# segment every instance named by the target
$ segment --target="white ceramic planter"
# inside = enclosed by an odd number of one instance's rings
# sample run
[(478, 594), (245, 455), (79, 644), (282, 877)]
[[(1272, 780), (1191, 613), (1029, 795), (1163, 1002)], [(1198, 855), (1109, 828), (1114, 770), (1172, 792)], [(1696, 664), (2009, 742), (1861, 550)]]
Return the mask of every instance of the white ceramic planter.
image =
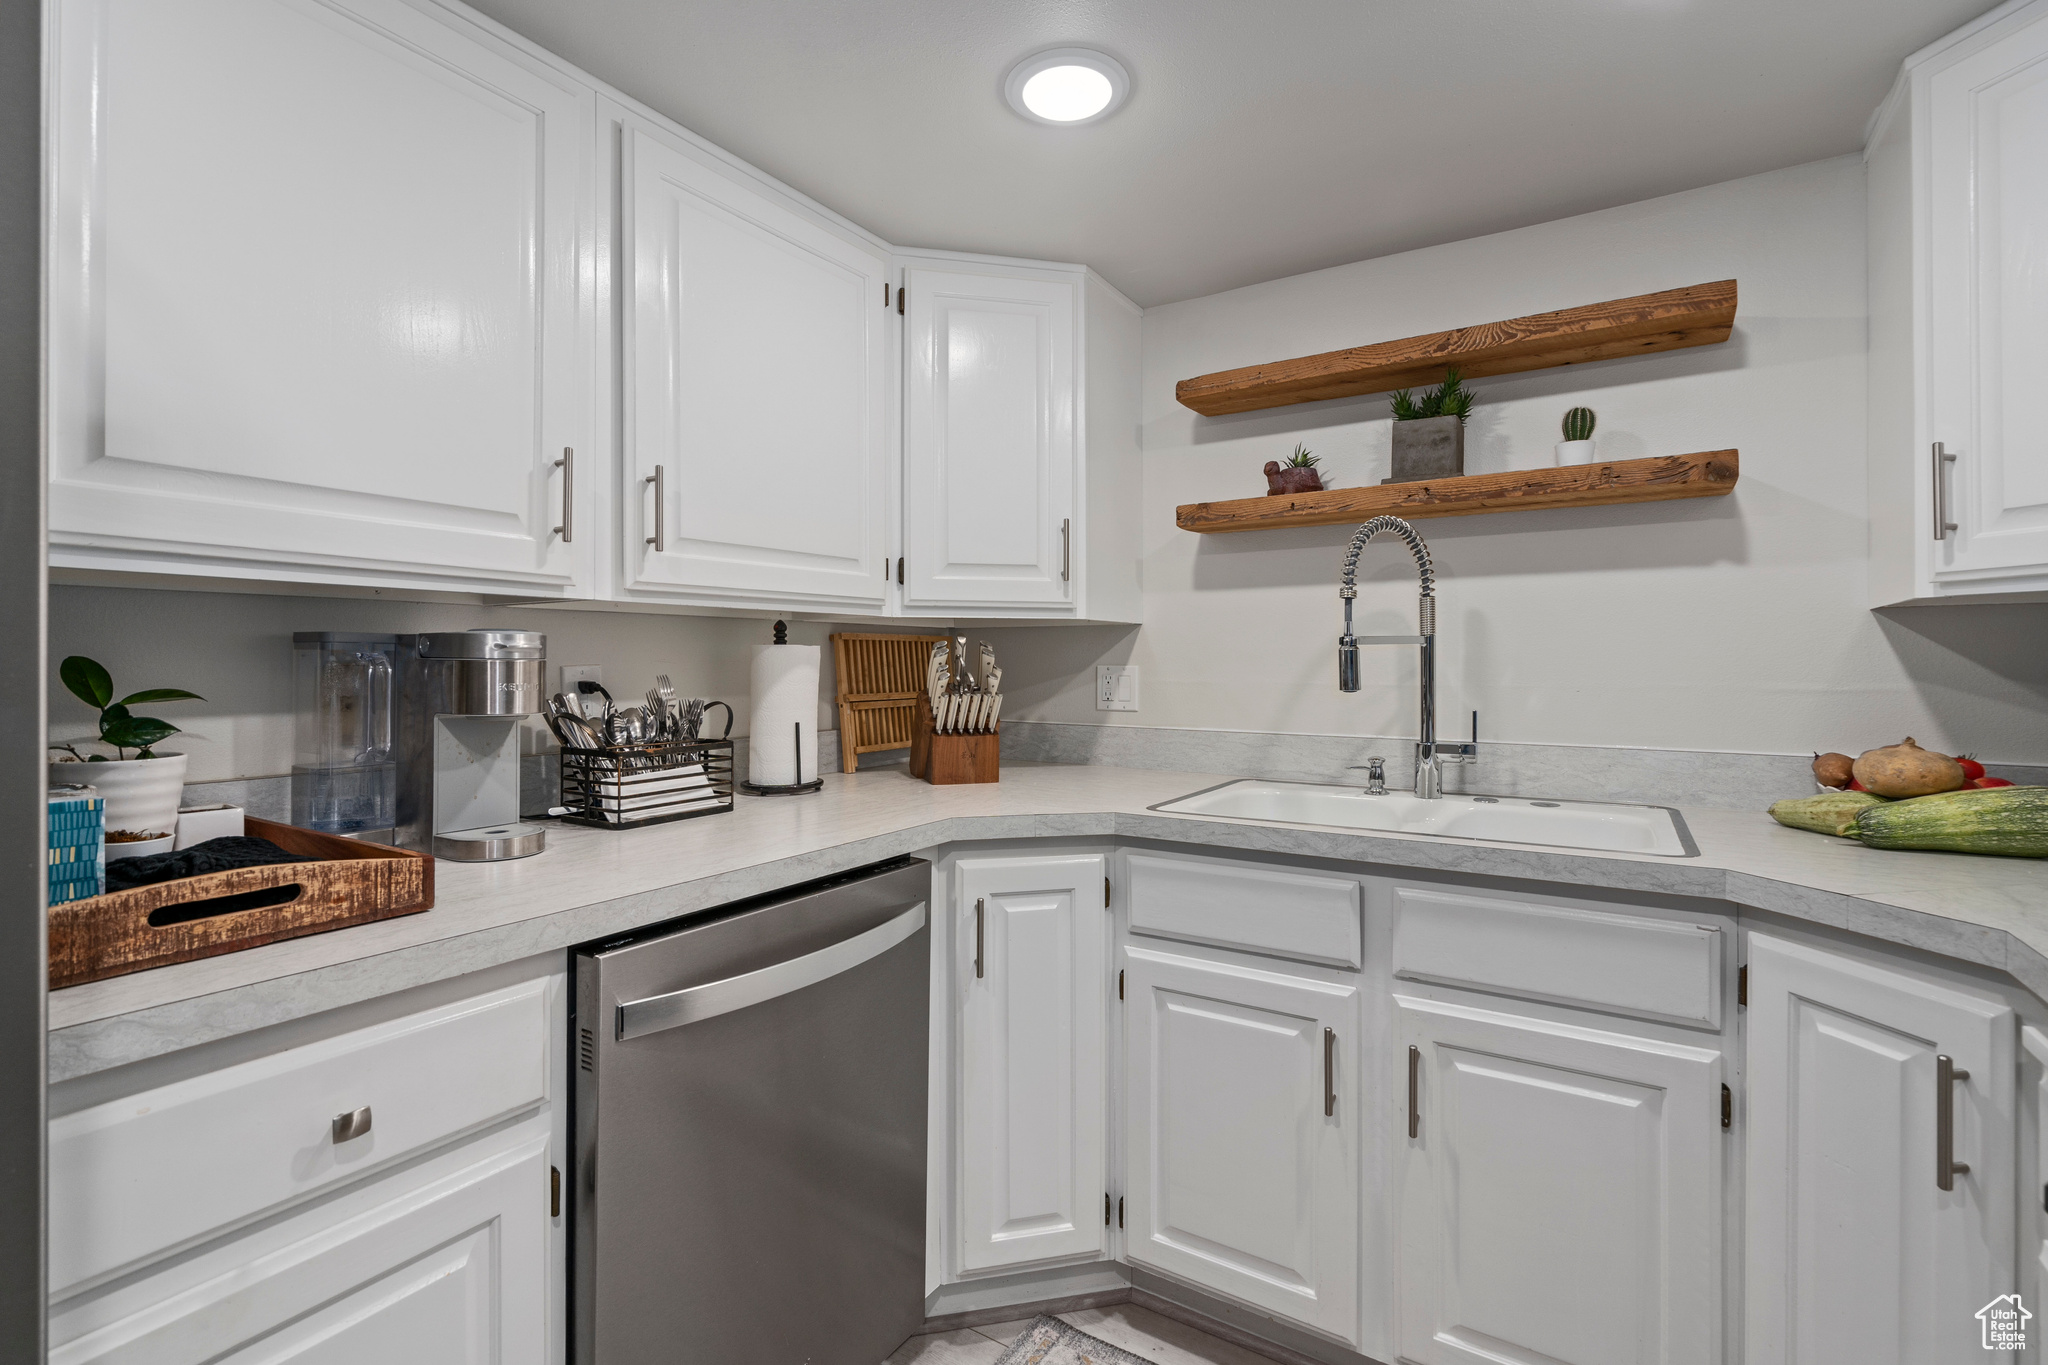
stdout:
[(187, 766), (187, 755), (166, 753), (153, 758), (91, 762), (54, 762), (47, 765), (51, 785), (82, 783), (94, 786), (105, 803), (105, 828), (174, 836)]
[(1593, 451), (1595, 442), (1591, 438), (1583, 440), (1558, 442), (1555, 447), (1555, 463), (1558, 467), (1591, 463), (1595, 457)]
[(147, 841), (123, 842), (106, 843), (106, 859), (110, 862), (126, 858), (140, 857), (173, 851), (175, 843), (175, 834)]

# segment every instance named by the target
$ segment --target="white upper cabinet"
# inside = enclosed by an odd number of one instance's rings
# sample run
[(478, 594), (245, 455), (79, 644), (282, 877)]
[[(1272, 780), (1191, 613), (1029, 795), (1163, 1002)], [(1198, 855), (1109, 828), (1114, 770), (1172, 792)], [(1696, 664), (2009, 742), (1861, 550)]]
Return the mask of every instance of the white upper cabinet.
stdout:
[(53, 0), (49, 356), (50, 536), (56, 566), (569, 597), (587, 595), (594, 520), (570, 484), (591, 469), (592, 308), (589, 292), (594, 96), (587, 87), (462, 20), (389, 0)]
[(1100, 1257), (1106, 1241), (1106, 974), (1109, 916), (1104, 906), (1105, 858), (1092, 855), (965, 858), (958, 864), (953, 936), (959, 1027), (955, 1169), (960, 1268), (968, 1272), (1020, 1266), (1039, 1261)]
[(904, 599), (906, 607), (942, 609), (1019, 608), (1070, 611), (1075, 597), (1077, 410), (1081, 395), (1080, 282), (1078, 275), (976, 272), (913, 266), (905, 271), (906, 313)]
[(1873, 595), (1875, 604), (2002, 595), (2048, 599), (2048, 417), (2037, 398), (2048, 367), (2048, 3), (2033, 3), (1970, 26), (1909, 60), (1868, 149), (1871, 208), (1871, 414)]
[(887, 601), (885, 515), (894, 461), (887, 444), (888, 355), (894, 328), (887, 251), (630, 124), (625, 131), (620, 217), (624, 268), (624, 533), (621, 570), (629, 596), (740, 605), (854, 607), (879, 614)]

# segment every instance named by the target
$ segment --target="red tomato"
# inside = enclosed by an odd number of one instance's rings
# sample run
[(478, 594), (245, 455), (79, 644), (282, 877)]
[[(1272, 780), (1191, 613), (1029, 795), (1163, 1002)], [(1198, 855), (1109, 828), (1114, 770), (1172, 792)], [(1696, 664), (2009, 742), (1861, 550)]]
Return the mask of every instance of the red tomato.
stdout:
[(1852, 778), (1847, 790), (1862, 792), (1867, 790), (1859, 779)]
[(1989, 789), (2014, 786), (2012, 781), (2001, 778), (1985, 776), (1976, 778), (1969, 785), (1978, 789)]
[(1966, 779), (1973, 781), (1985, 777), (1985, 769), (1981, 763), (1968, 756), (1963, 756), (1956, 760), (1963, 770)]

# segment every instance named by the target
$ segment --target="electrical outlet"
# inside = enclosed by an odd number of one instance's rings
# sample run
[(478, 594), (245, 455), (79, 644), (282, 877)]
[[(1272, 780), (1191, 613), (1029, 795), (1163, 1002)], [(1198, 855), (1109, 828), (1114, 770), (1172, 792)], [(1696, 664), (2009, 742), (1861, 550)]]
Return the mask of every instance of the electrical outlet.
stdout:
[(1104, 711), (1139, 711), (1139, 671), (1137, 666), (1121, 666), (1097, 665), (1096, 670), (1096, 709)]
[(560, 672), (561, 676), (560, 691), (567, 696), (575, 697), (578, 691), (577, 684), (584, 680), (602, 684), (602, 666), (592, 665), (562, 665)]

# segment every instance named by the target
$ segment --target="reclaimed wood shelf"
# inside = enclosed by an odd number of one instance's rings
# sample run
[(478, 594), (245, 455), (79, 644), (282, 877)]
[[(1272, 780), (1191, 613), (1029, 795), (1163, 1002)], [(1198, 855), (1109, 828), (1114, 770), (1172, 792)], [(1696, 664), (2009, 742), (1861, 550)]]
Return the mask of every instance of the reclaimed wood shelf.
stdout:
[(1371, 486), (1180, 505), (1175, 518), (1179, 528), (1201, 534), (1361, 523), (1377, 515), (1392, 514), (1409, 520), (1533, 509), (1580, 507), (1723, 496), (1733, 491), (1739, 479), (1739, 451), (1731, 450)]
[(1204, 375), (1178, 382), (1177, 401), (1200, 414), (1217, 416), (1438, 383), (1454, 365), (1467, 380), (1718, 343), (1730, 338), (1737, 309), (1737, 281), (1731, 279)]

